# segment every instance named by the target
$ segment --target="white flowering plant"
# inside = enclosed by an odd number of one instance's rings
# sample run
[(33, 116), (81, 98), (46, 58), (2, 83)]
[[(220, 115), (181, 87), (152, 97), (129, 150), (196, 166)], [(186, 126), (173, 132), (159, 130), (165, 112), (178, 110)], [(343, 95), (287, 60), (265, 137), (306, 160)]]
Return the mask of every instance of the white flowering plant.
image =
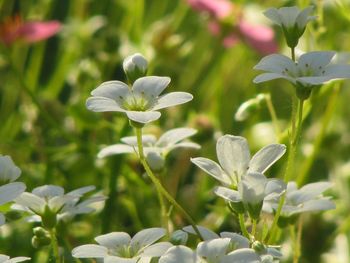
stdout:
[[(3, 82), (0, 95), (0, 262), (19, 262), (178, 263), (203, 263), (350, 262), (349, 250), (350, 236), (349, 211), (350, 185), (349, 146), (350, 130), (348, 105), (350, 70), (350, 57), (347, 53), (350, 40), (344, 29), (349, 25), (349, 4), (341, 0), (331, 3), (316, 0), (312, 6), (287, 6), (269, 7), (273, 0), (253, 4), (247, 1), (213, 0), (141, 0), (92, 3), (68, 1), (58, 8), (55, 3), (39, 1), (37, 5), (7, 1), (0, 3), (5, 18), (0, 21), (0, 66)], [(52, 16), (61, 20), (43, 21), (39, 18)], [(42, 44), (49, 36), (54, 38)]]

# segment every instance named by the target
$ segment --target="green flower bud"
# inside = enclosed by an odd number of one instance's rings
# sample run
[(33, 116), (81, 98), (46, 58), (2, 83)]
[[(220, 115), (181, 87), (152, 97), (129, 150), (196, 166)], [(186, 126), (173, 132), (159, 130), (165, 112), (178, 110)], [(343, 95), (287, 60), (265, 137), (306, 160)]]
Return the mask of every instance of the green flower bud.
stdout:
[(33, 247), (39, 249), (37, 248), (42, 248), (42, 247), (50, 245), (51, 241), (51, 238), (49, 237), (41, 237), (33, 236), (31, 242)]
[(131, 84), (137, 79), (146, 75), (148, 64), (147, 60), (139, 53), (136, 53), (136, 54), (129, 56), (123, 60), (123, 68), (128, 80)]
[(175, 245), (185, 245), (187, 242), (188, 238), (188, 234), (185, 232), (181, 230), (176, 230), (178, 231), (173, 232), (170, 237), (170, 242)]
[(49, 231), (47, 231), (42, 227), (35, 227), (33, 230), (33, 234), (38, 237), (40, 238), (44, 237), (48, 237), (50, 236), (48, 232)]

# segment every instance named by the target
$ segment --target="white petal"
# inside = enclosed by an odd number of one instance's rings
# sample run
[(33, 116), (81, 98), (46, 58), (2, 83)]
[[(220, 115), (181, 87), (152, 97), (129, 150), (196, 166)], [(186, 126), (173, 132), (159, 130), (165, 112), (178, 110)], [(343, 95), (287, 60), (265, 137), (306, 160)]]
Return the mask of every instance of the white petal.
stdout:
[(122, 108), (122, 104), (119, 104), (114, 100), (108, 98), (102, 97), (89, 97), (86, 102), (86, 105), (87, 109), (88, 109), (95, 112), (105, 112), (112, 111), (121, 112), (125, 112), (126, 110)]
[(166, 230), (162, 228), (150, 228), (139, 231), (132, 239), (131, 238), (130, 245), (131, 247), (134, 252), (141, 250), (146, 247), (152, 244), (161, 238), (166, 234)]
[(350, 78), (350, 65), (345, 65), (337, 64), (331, 65), (333, 64), (329, 65), (325, 68), (325, 76), (328, 76), (333, 79), (333, 78), (340, 79), (346, 78)]
[(331, 80), (333, 78), (330, 76), (314, 76), (310, 77), (300, 77), (296, 79), (296, 80), (304, 85), (312, 85), (310, 86), (320, 85), (324, 84)]
[(12, 182), (14, 181), (20, 176), (21, 172), (20, 168), (15, 165), (11, 157), (7, 155), (5, 156), (1, 156), (0, 154), (0, 182)]
[(120, 96), (124, 97), (128, 95), (130, 92), (129, 87), (124, 83), (120, 81), (107, 81), (98, 86), (98, 87), (91, 92), (91, 95), (97, 97), (105, 97), (114, 100), (120, 97)]
[(263, 173), (270, 167), (278, 160), (281, 158), (286, 151), (286, 146), (281, 144), (271, 144), (269, 145), (264, 147), (260, 150), (254, 155), (249, 163), (249, 171), (252, 172), (256, 172)]
[(297, 191), (292, 192), (287, 198), (292, 199), (294, 203), (298, 204), (315, 198), (321, 194), (332, 186), (332, 184), (328, 182), (319, 182), (315, 183), (311, 183), (304, 186)]
[(25, 192), (15, 199), (15, 201), (16, 203), (25, 207), (27, 207), (34, 212), (38, 214), (42, 214), (45, 206), (46, 204), (45, 200), (31, 193)]
[(144, 256), (155, 257), (159, 257), (163, 255), (169, 248), (173, 247), (173, 244), (169, 242), (160, 242), (155, 244), (154, 244), (144, 249), (143, 253), (140, 255)]
[(159, 263), (195, 263), (197, 262), (197, 258), (196, 254), (189, 248), (181, 245), (179, 246), (175, 246), (171, 248), (159, 259)]
[(299, 16), (300, 11), (297, 7), (293, 6), (291, 7), (283, 7), (278, 10), (279, 13), (282, 20), (282, 23), (284, 27), (290, 28), (294, 27), (298, 14)]
[[(203, 238), (205, 240), (209, 240), (219, 238), (219, 235), (218, 235), (214, 232), (209, 229), (205, 228), (206, 227), (199, 226), (197, 225), (198, 230)], [(198, 235), (197, 234), (193, 228), (193, 226), (187, 226), (183, 228), (183, 232), (184, 231), (191, 234), (196, 235)]]
[(231, 245), (233, 245), (234, 249), (247, 248), (251, 247), (250, 246), (250, 242), (249, 239), (243, 236), (236, 233), (228, 232), (221, 232), (220, 235), (221, 237), (226, 238), (230, 238)]
[(32, 259), (28, 257), (14, 257), (16, 258), (9, 259), (3, 263), (14, 263), (26, 261)]
[(327, 199), (320, 199), (318, 200), (311, 200), (304, 203), (303, 202), (303, 206), (300, 208), (299, 212), (311, 212), (315, 211), (315, 212), (319, 211), (323, 211), (328, 210), (335, 209), (335, 204), (331, 201)]
[(129, 119), (136, 122), (141, 123), (148, 123), (156, 120), (160, 118), (161, 114), (160, 112), (154, 111), (144, 111), (146, 112), (138, 111), (126, 111), (126, 113)]
[[(144, 134), (142, 136), (142, 144), (145, 146), (151, 146), (155, 144), (157, 140), (155, 136), (154, 135)], [(127, 136), (127, 137), (120, 138), (122, 142), (131, 146), (137, 146), (137, 137), (135, 136)]]
[(86, 193), (90, 192), (96, 189), (96, 187), (92, 185), (91, 186), (87, 186), (79, 188), (75, 190), (68, 192), (67, 195), (72, 195), (80, 197)]
[(247, 142), (245, 138), (238, 136), (228, 135), (224, 135), (218, 139), (216, 146), (216, 150), (218, 159), (221, 166), (228, 175), (230, 176), (232, 181), (236, 180), (239, 181), (241, 177), (247, 172), (249, 165), (250, 158), (250, 154)]
[(155, 98), (159, 96), (159, 94), (163, 92), (163, 90), (167, 87), (171, 80), (169, 77), (148, 76), (147, 77), (143, 77), (136, 80), (133, 85), (133, 92), (138, 94), (145, 95), (149, 100), (153, 100)]
[(0, 205), (1, 205), (13, 200), (21, 194), (23, 193), (26, 187), (23, 183), (19, 182), (13, 182), (15, 183), (11, 183), (1, 186), (0, 187)]
[(280, 258), (284, 255), (277, 249), (272, 247), (268, 247), (267, 250), (267, 254), (268, 254), (274, 257), (275, 258)]
[(173, 92), (169, 93), (159, 97), (157, 101), (157, 102), (152, 109), (153, 110), (157, 110), (185, 103), (192, 100), (194, 98), (193, 97), (190, 93), (184, 92)]
[(268, 72), (280, 74), (287, 69), (290, 74), (296, 73), (296, 65), (293, 60), (286, 56), (278, 54), (271, 54), (261, 59), (259, 63), (254, 67), (255, 70), (259, 70), (268, 71)]
[(172, 129), (164, 133), (158, 140), (156, 144), (156, 146), (161, 147), (166, 147), (171, 146), (179, 142), (180, 141), (192, 136), (197, 133), (197, 130), (196, 129), (188, 128), (175, 128), (177, 129)]
[(37, 187), (32, 190), (32, 193), (40, 197), (46, 198), (50, 198), (56, 196), (61, 196), (64, 194), (64, 190), (62, 187), (54, 185), (42, 185), (44, 186)]
[(103, 263), (134, 263), (139, 262), (138, 259), (140, 258), (123, 258), (115, 256), (108, 256), (104, 258)]
[(244, 248), (243, 249), (239, 249), (232, 252), (224, 257), (220, 263), (233, 263), (231, 262), (238, 263), (260, 263), (260, 259), (259, 255), (252, 249)]
[(286, 189), (286, 185), (282, 180), (278, 179), (269, 179), (266, 185), (265, 190), (265, 196), (267, 196), (273, 194), (277, 196), (278, 196), (283, 193)]
[(239, 188), (239, 190), (242, 196), (242, 200), (244, 203), (255, 204), (262, 202), (265, 196), (265, 187), (268, 181), (266, 177), (262, 174), (258, 173), (249, 173), (242, 177), (241, 186), (242, 184), (242, 188), (241, 192)]
[(77, 247), (72, 250), (72, 256), (78, 258), (102, 258), (106, 256), (107, 256), (108, 250), (106, 247), (98, 245), (90, 244), (86, 245), (84, 245)]
[(198, 158), (191, 158), (191, 162), (198, 166), (201, 169), (221, 182), (226, 185), (230, 185), (233, 183), (230, 179), (221, 168), (217, 163), (209, 159), (201, 157), (196, 157)]
[(0, 262), (6, 261), (6, 260), (10, 259), (10, 257), (6, 255), (0, 254)]
[(295, 79), (289, 77), (285, 75), (276, 73), (264, 73), (257, 76), (253, 79), (253, 83), (257, 83), (256, 84), (272, 80), (276, 79), (280, 79), (281, 78), (286, 79), (294, 83), (296, 82)]
[(127, 246), (129, 243), (131, 239), (131, 238), (128, 233), (122, 232), (112, 232), (110, 233), (98, 236), (95, 239), (99, 244), (103, 246), (108, 248), (115, 249), (122, 246)]
[(225, 255), (227, 250), (230, 243), (230, 238), (218, 238), (216, 239), (209, 240), (202, 242), (200, 242), (197, 247), (197, 253), (199, 257), (206, 259), (210, 262), (220, 262), (221, 258)]
[(337, 52), (329, 51), (315, 51), (313, 52), (309, 52), (305, 53), (299, 58), (298, 63), (298, 68), (302, 69), (303, 70), (307, 70), (310, 68), (317, 70), (320, 68), (318, 67), (324, 67), (329, 64), (331, 60)]
[(56, 213), (60, 211), (65, 204), (70, 202), (74, 200), (74, 199), (78, 199), (79, 197), (71, 195), (64, 195), (62, 196), (56, 196), (48, 200), (48, 205), (51, 210), (52, 211)]
[(282, 21), (277, 9), (275, 8), (271, 8), (267, 10), (264, 13), (264, 15), (275, 23), (280, 26), (282, 25)]
[(122, 144), (115, 144), (106, 147), (99, 151), (97, 155), (98, 158), (104, 158), (112, 155), (128, 153), (135, 153), (135, 149), (132, 147), (128, 145)]
[(296, 19), (297, 24), (300, 29), (303, 29), (306, 25), (308, 21), (316, 19), (316, 16), (312, 16), (312, 17), (309, 16), (310, 14), (313, 10), (314, 9), (313, 6), (310, 6), (306, 8), (299, 13)]
[(225, 187), (221, 187), (219, 186), (214, 188), (214, 193), (220, 197), (221, 197), (228, 201), (233, 202), (241, 202), (242, 200), (242, 199), (238, 191), (233, 190)]

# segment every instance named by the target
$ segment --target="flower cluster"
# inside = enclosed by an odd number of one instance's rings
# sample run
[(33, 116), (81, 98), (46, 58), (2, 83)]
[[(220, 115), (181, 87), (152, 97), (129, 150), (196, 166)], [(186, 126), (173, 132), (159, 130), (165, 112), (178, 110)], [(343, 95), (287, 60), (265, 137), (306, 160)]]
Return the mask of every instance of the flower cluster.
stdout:
[(50, 229), (56, 226), (58, 220), (66, 220), (71, 218), (78, 214), (86, 214), (95, 210), (90, 205), (94, 203), (103, 201), (107, 198), (101, 195), (88, 197), (83, 201), (83, 195), (95, 189), (94, 185), (80, 188), (65, 194), (63, 187), (52, 185), (45, 185), (33, 189), (32, 192), (25, 192), (15, 199), (16, 204), (13, 205), (13, 209), (27, 212), (33, 215), (28, 219), (32, 221), (42, 222), (44, 227)]
[[(160, 96), (160, 95), (169, 84), (171, 82), (169, 77), (148, 76), (136, 78), (131, 87), (120, 81), (109, 81), (103, 83), (91, 92), (92, 97), (87, 99), (86, 105), (89, 110), (97, 112), (104, 112), (113, 111), (125, 113), (130, 120), (136, 124), (142, 125), (156, 120), (160, 118), (161, 114), (158, 110), (185, 103), (193, 99), (191, 94), (184, 92), (173, 92)], [(132, 56), (127, 58), (128, 61), (124, 61), (124, 68), (128, 77), (133, 79), (135, 77), (130, 75), (139, 75), (140, 72), (144, 73), (146, 72), (145, 68), (147, 64), (139, 63), (132, 67), (128, 66), (129, 60), (134, 61)], [(137, 56), (136, 63), (140, 61), (138, 53), (133, 56)], [(135, 71), (138, 73), (131, 73)]]

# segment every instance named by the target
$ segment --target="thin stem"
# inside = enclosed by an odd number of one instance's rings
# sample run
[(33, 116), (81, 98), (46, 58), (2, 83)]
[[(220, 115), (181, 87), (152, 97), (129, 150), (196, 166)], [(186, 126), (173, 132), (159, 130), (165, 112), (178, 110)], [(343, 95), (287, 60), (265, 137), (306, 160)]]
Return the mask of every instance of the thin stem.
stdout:
[(258, 220), (254, 219), (252, 221), (252, 226), (251, 235), (255, 237), (257, 225), (257, 221)]
[(280, 128), (278, 122), (278, 118), (276, 112), (272, 103), (271, 96), (270, 94), (265, 94), (265, 98), (266, 104), (268, 108), (272, 121), (278, 140), (280, 137), (280, 133), (281, 135)]
[(303, 223), (302, 216), (300, 216), (299, 220), (298, 218), (298, 223), (296, 239), (296, 247), (294, 255), (294, 263), (298, 263), (301, 253), (301, 245), (302, 231), (302, 227)]
[(280, 217), (283, 205), (285, 201), (286, 195), (286, 193), (284, 193), (281, 197), (279, 201), (279, 202), (276, 213), (274, 217), (270, 232), (267, 236), (269, 238), (267, 242), (268, 244), (272, 244), (275, 242), (275, 238), (278, 231), (278, 225), (277, 225), (279, 217)]
[(313, 150), (309, 157), (310, 158), (307, 158), (301, 169), (301, 171), (298, 175), (297, 180), (297, 184), (300, 186), (304, 184), (307, 179), (309, 174), (309, 172), (317, 154), (319, 151), (320, 147), (325, 135), (329, 124), (331, 120), (331, 118), (335, 111), (337, 99), (339, 94), (340, 87), (339, 83), (334, 86), (333, 92), (330, 99), (324, 114), (323, 113), (323, 117), (321, 127), (319, 132), (314, 142), (313, 146)]
[(54, 257), (53, 261), (56, 263), (60, 263), (59, 250), (58, 243), (56, 235), (56, 231), (55, 228), (49, 230), (51, 241), (51, 245), (53, 253), (53, 257)]
[(169, 224), (169, 218), (167, 212), (166, 205), (163, 198), (162, 194), (158, 191), (157, 190), (157, 194), (160, 205), (161, 211), (162, 224), (163, 226), (167, 231), (167, 235), (171, 234), (170, 233)]
[(204, 240), (199, 231), (194, 221), (190, 215), (183, 209), (181, 205), (177, 203), (177, 202), (167, 191), (162, 185), (158, 179), (153, 173), (146, 160), (144, 154), (142, 140), (142, 128), (135, 128), (136, 132), (138, 148), (139, 155), (140, 161), (142, 164), (147, 174), (148, 175), (155, 186), (157, 191), (167, 199), (176, 209), (180, 211), (191, 225), (198, 236), (202, 241)]
[(243, 213), (239, 213), (238, 215), (239, 223), (241, 230), (244, 236), (248, 238), (249, 240), (250, 238), (250, 236), (245, 225), (244, 216), (244, 214)]
[(291, 57), (294, 62), (295, 62), (295, 48), (291, 48)]

